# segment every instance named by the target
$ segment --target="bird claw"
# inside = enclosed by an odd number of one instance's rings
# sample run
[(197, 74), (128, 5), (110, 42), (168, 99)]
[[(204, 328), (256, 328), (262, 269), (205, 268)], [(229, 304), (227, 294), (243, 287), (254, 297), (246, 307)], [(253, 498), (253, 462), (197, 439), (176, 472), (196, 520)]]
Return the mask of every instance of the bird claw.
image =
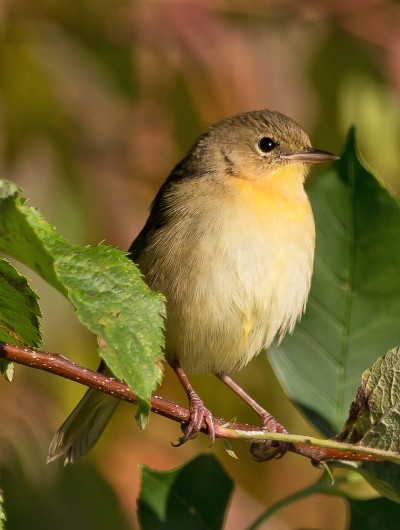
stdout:
[(182, 430), (184, 431), (184, 435), (179, 438), (177, 444), (171, 444), (175, 447), (178, 447), (190, 440), (196, 437), (203, 427), (203, 421), (206, 425), (213, 445), (215, 441), (215, 428), (213, 414), (205, 407), (203, 402), (197, 394), (193, 390), (189, 395), (189, 402), (190, 418), (189, 422), (182, 425)]
[[(279, 442), (271, 440), (256, 440), (251, 443), (250, 449), (250, 453), (255, 460), (260, 462), (265, 461), (269, 461), (273, 459), (279, 459), (286, 455), (291, 445), (289, 442)], [(262, 417), (262, 426), (267, 432), (288, 434), (288, 432), (271, 414), (266, 413)]]
[(250, 453), (254, 460), (261, 462), (269, 461), (275, 459), (279, 459), (286, 455), (291, 445), (287, 442), (279, 442), (268, 440), (256, 440), (251, 443), (250, 448)]

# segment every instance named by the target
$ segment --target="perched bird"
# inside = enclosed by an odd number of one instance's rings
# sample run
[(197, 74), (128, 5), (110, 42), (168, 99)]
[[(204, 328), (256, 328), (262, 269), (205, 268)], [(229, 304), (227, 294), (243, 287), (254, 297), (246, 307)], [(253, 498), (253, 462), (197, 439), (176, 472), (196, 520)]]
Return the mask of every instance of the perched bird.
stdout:
[[(212, 438), (214, 434), (213, 418), (191, 386), (185, 372), (214, 373), (245, 400), (260, 415), (263, 427), (272, 431), (285, 432), (284, 428), (231, 379), (228, 373), (241, 369), (255, 356), (270, 345), (274, 338), (282, 339), (286, 332), (291, 332), (304, 311), (310, 287), (315, 245), (315, 229), (312, 210), (303, 185), (311, 164), (338, 159), (334, 154), (312, 148), (309, 137), (295, 121), (277, 112), (262, 110), (235, 115), (213, 125), (197, 141), (184, 159), (174, 168), (154, 199), (148, 220), (130, 248), (130, 256), (139, 267), (149, 287), (164, 294), (167, 301), (166, 338), (165, 355), (186, 390), (190, 402), (191, 418), (180, 441), (184, 442), (196, 435), (205, 420)], [(74, 461), (86, 453), (98, 439), (118, 403), (116, 399), (90, 389), (56, 434), (50, 447), (49, 461), (64, 455), (66, 463)]]

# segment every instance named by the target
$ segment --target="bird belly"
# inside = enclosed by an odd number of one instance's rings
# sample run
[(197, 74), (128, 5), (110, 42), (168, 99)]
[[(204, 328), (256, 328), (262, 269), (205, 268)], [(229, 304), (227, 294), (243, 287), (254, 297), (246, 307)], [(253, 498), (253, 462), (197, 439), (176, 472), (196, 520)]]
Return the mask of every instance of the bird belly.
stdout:
[(157, 251), (158, 259), (146, 272), (146, 263), (143, 263), (145, 276), (150, 286), (162, 292), (167, 300), (166, 341), (166, 355), (169, 360), (178, 359), (185, 370), (196, 373), (217, 372), (221, 371), (230, 372), (241, 368), (263, 349), (269, 346), (276, 335), (281, 338), (287, 331), (291, 331), (304, 310), (310, 286), (314, 247), (314, 226), (310, 205), (307, 200), (301, 202), (296, 212), (296, 207), (244, 211), (236, 208), (227, 215), (221, 216), (205, 228), (199, 224), (183, 237), (179, 228), (174, 232), (180, 234), (179, 239), (168, 233), (159, 234), (166, 252)]

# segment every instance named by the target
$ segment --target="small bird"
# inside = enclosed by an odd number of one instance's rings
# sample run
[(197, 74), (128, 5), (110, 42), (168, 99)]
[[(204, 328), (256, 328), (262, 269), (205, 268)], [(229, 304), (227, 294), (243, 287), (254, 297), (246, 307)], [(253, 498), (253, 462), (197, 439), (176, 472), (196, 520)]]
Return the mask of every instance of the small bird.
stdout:
[[(310, 203), (304, 189), (304, 183), (311, 164), (339, 159), (335, 155), (312, 147), (308, 136), (296, 122), (282, 114), (267, 109), (239, 114), (214, 124), (197, 141), (183, 160), (177, 164), (156, 195), (147, 222), (129, 249), (130, 257), (139, 267), (149, 287), (164, 294), (167, 300), (165, 339), (165, 355), (188, 394), (191, 416), (178, 445), (194, 437), (206, 422), (210, 436), (214, 437), (213, 417), (189, 382), (186, 372), (215, 374), (254, 409), (260, 416), (263, 427), (272, 432), (286, 432), (282, 426), (227, 375), (244, 367), (276, 338), (280, 341), (287, 332), (291, 332), (305, 309), (311, 282), (315, 244), (315, 226)], [(66, 463), (72, 463), (88, 452), (100, 436), (119, 401), (90, 388), (81, 401), (57, 432), (50, 446), (48, 461), (64, 456)], [(283, 443), (277, 451), (282, 454), (286, 450)]]

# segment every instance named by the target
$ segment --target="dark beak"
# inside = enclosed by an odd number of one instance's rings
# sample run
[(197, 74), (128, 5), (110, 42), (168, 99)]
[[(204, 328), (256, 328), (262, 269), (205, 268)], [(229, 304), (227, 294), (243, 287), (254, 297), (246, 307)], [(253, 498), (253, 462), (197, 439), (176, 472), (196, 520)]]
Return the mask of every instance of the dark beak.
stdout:
[(285, 155), (284, 154), (280, 155), (280, 158), (286, 160), (297, 161), (307, 163), (318, 163), (336, 160), (338, 160), (340, 157), (329, 152), (324, 151), (310, 147), (308, 147), (301, 152)]

